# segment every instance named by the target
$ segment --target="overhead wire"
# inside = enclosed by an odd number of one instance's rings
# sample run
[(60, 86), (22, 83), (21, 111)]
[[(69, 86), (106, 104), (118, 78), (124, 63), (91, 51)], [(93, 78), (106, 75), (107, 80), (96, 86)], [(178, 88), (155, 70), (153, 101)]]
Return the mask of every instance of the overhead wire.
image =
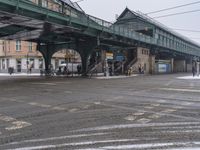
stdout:
[(151, 18), (155, 18), (154, 19), (167, 17), (179, 15), (191, 13), (198, 12), (200, 11), (200, 9), (198, 9), (196, 10), (187, 11), (183, 12), (175, 13), (164, 15), (153, 17)]
[(196, 1), (196, 2), (189, 3), (181, 5), (176, 6), (163, 9), (155, 11), (153, 11), (145, 14), (147, 15), (161, 12), (175, 9), (188, 6), (193, 5), (200, 3), (200, 1)]

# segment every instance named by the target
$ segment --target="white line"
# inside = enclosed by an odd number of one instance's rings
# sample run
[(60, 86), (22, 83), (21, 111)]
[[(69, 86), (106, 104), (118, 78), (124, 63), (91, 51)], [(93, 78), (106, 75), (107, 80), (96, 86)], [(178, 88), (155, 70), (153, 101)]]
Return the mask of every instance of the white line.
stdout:
[(27, 103), (30, 105), (35, 106), (36, 106), (44, 108), (49, 108), (53, 106), (50, 105), (42, 104), (34, 102)]
[(50, 85), (55, 86), (57, 84), (53, 83), (32, 83), (30, 84), (37, 85)]
[(170, 81), (164, 85), (167, 86), (172, 85), (170, 84), (174, 82), (173, 81)]
[(11, 145), (22, 144), (26, 143), (39, 142), (53, 141), (57, 140), (61, 140), (71, 138), (79, 138), (84, 137), (97, 136), (106, 135), (111, 133), (95, 133), (93, 134), (85, 134), (71, 135), (67, 136), (53, 137), (41, 139), (35, 139), (22, 141), (18, 142), (14, 142), (5, 144), (3, 145)]
[(198, 147), (194, 148), (196, 147), (189, 147), (187, 148), (179, 148), (167, 149), (165, 150), (199, 150), (200, 148)]
[[(192, 126), (179, 126), (177, 127), (170, 127), (170, 129), (178, 129), (182, 130), (185, 129), (183, 130), (190, 129), (200, 129), (200, 126), (194, 126), (196, 127)], [(162, 130), (165, 129), (169, 130), (169, 127), (156, 127), (152, 129)]]
[[(78, 130), (75, 130), (75, 132), (84, 131), (95, 131), (108, 130), (119, 129), (134, 128), (152, 127), (157, 127), (172, 126), (188, 125), (200, 125), (200, 122), (175, 122), (171, 123), (156, 123), (140, 124), (126, 124), (112, 125), (102, 126), (91, 128), (86, 128)], [(74, 132), (73, 130), (72, 132)]]
[(188, 130), (183, 129), (185, 130), (180, 130), (168, 131), (170, 130), (164, 131), (159, 131), (159, 133), (166, 133), (164, 134), (171, 133), (176, 133), (174, 134), (181, 133), (200, 133), (200, 130), (195, 129), (197, 130), (194, 129)]
[(161, 90), (173, 91), (184, 92), (191, 92), (200, 93), (200, 90), (184, 89), (180, 89), (170, 88), (158, 88)]
[(144, 144), (140, 144), (124, 145), (113, 146), (99, 147), (107, 150), (112, 150), (112, 149), (116, 150), (121, 149), (119, 150), (124, 149), (139, 149), (143, 148), (147, 149), (147, 148), (149, 149), (162, 147), (163, 150), (163, 147), (170, 146), (186, 146), (190, 144), (190, 145), (193, 144), (200, 144), (200, 142), (188, 142), (180, 143), (182, 142), (179, 142), (175, 143), (158, 143)]
[(8, 149), (11, 150), (33, 150), (44, 149), (59, 148), (67, 146), (76, 146), (91, 145), (105, 143), (110, 143), (121, 142), (125, 142), (138, 141), (135, 139), (122, 139), (118, 140), (110, 140), (94, 141), (81, 142), (75, 143), (68, 143), (53, 145), (45, 145), (41, 146), (25, 147), (18, 148), (12, 149)]
[(144, 110), (136, 108), (124, 106), (110, 104), (106, 103), (108, 104), (102, 103), (102, 105), (107, 106), (109, 106), (115, 108), (129, 110), (133, 111), (134, 110), (142, 112), (152, 113), (155, 114), (162, 116), (169, 116), (182, 119), (188, 120), (192, 121), (190, 120), (196, 121), (200, 121), (200, 119), (198, 118), (183, 116), (174, 114), (168, 113), (157, 112), (152, 110)]

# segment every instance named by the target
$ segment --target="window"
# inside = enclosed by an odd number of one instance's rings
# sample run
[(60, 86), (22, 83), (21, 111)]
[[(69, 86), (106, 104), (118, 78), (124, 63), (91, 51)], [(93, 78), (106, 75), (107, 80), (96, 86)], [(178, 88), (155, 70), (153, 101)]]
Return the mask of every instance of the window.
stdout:
[(42, 3), (42, 7), (48, 7), (48, 3), (47, 0), (43, 0)]
[(6, 68), (8, 69), (10, 67), (10, 63), (9, 59), (6, 59)]
[(39, 59), (39, 68), (42, 69), (43, 69), (43, 59)]
[(16, 51), (21, 51), (21, 41), (17, 40), (16, 43)]
[(29, 52), (32, 52), (32, 42), (29, 42)]
[(5, 69), (5, 59), (2, 59), (2, 69)]
[(33, 70), (35, 68), (34, 63), (34, 58), (30, 58), (30, 66)]

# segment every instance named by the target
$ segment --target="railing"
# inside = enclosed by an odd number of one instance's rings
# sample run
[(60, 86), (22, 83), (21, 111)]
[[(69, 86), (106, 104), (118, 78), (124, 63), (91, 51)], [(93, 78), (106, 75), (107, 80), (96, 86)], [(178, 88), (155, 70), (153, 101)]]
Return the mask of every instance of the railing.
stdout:
[(128, 65), (128, 67), (132, 67), (137, 61), (138, 60), (137, 57), (133, 59)]

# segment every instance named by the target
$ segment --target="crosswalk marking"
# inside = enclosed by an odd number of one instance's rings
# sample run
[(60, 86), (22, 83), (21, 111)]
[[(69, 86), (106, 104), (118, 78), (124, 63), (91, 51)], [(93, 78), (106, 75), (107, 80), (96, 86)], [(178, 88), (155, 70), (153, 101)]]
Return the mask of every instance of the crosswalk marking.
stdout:
[(0, 121), (3, 121), (9, 123), (8, 127), (7, 127), (4, 129), (10, 131), (24, 128), (32, 125), (33, 124), (23, 121), (21, 121), (9, 116), (7, 116), (0, 114)]

